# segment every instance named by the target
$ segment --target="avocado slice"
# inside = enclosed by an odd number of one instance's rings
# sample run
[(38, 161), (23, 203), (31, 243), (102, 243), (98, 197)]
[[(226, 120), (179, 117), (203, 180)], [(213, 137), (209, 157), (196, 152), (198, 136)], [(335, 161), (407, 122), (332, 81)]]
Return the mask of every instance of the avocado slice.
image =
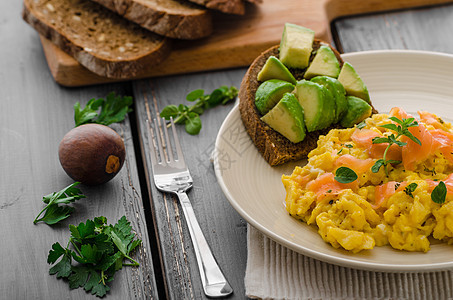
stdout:
[(304, 75), (304, 79), (310, 79), (316, 76), (329, 76), (335, 78), (337, 78), (340, 72), (340, 65), (338, 60), (335, 54), (332, 49), (328, 46), (322, 45), (317, 51), (315, 55), (313, 60), (307, 69)]
[(295, 94), (304, 111), (304, 118), (307, 129), (310, 132), (326, 128), (332, 124), (335, 116), (335, 103), (332, 94), (328, 89), (317, 83), (305, 80), (301, 80), (296, 85)]
[(272, 79), (264, 82), (258, 87), (255, 96), (255, 104), (259, 112), (264, 115), (270, 110), (277, 104), (284, 94), (290, 92), (294, 90), (294, 85), (289, 82), (277, 79)]
[(336, 79), (331, 77), (325, 76), (318, 76), (311, 79), (311, 81), (319, 84), (323, 86), (329, 90), (332, 94), (335, 104), (335, 117), (332, 123), (338, 123), (342, 118), (347, 108), (346, 91), (342, 84)]
[(349, 95), (358, 97), (371, 104), (368, 90), (366, 86), (361, 78), (350, 63), (345, 62), (342, 67), (339, 74), (338, 79), (341, 82), (345, 89), (348, 96)]
[(367, 118), (371, 115), (372, 111), (372, 107), (368, 103), (362, 99), (354, 96), (347, 96), (347, 109), (346, 113), (339, 124), (344, 127), (351, 127)]
[(286, 23), (283, 31), (282, 38), (280, 43), (279, 56), (282, 63), (291, 68), (298, 68), (302, 69), (306, 68), (309, 64), (309, 60), (313, 49), (313, 44), (315, 33), (313, 30), (294, 24)]
[(281, 134), (294, 143), (301, 142), (306, 136), (303, 110), (294, 94), (290, 93), (285, 93), (280, 101), (265, 115), (261, 119), (273, 129)]
[(287, 81), (295, 85), (297, 81), (291, 73), (287, 68), (278, 58), (274, 56), (270, 56), (267, 60), (265, 64), (257, 76), (257, 81), (265, 81), (271, 79), (278, 79), (282, 80)]

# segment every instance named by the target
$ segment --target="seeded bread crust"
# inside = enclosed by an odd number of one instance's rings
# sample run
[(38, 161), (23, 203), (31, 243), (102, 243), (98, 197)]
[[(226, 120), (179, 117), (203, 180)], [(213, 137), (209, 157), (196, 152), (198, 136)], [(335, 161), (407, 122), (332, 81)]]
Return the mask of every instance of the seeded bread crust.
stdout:
[(92, 0), (115, 12), (149, 30), (158, 34), (172, 38), (181, 39), (199, 39), (210, 35), (213, 30), (211, 15), (209, 11), (194, 4), (189, 2), (178, 0), (149, 0), (145, 1), (139, 0)]
[[(255, 145), (266, 161), (272, 166), (283, 164), (290, 161), (296, 161), (305, 158), (310, 151), (316, 148), (319, 135), (326, 134), (331, 128), (339, 128), (336, 125), (320, 131), (308, 132), (304, 140), (298, 143), (293, 143), (271, 128), (264, 122), (260, 118), (261, 116), (256, 107), (255, 102), (255, 93), (260, 83), (257, 79), (258, 74), (264, 65), (269, 56), (279, 56), (278, 46), (274, 46), (266, 51), (256, 58), (247, 71), (242, 81), (239, 92), (239, 100), (240, 98), (239, 108), (242, 120), (247, 132)], [(316, 39), (313, 45), (313, 49), (316, 50), (324, 43)], [(343, 61), (338, 52), (332, 48), (342, 67)], [(302, 79), (303, 73), (298, 74), (292, 70), (297, 80)]]
[(41, 34), (77, 60), (80, 64), (98, 75), (113, 78), (129, 78), (141, 73), (144, 69), (157, 64), (164, 60), (170, 52), (170, 39), (155, 34), (117, 15), (94, 2), (83, 0), (24, 0), (22, 18)]
[(207, 8), (220, 11), (224, 13), (231, 14), (243, 15), (245, 12), (245, 4), (243, 0), (188, 0), (191, 2), (207, 7)]

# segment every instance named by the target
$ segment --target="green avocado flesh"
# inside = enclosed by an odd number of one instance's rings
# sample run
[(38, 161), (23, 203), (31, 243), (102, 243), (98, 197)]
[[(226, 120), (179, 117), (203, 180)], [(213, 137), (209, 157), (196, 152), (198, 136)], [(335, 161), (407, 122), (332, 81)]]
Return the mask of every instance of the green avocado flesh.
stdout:
[(336, 79), (331, 77), (325, 76), (318, 76), (311, 79), (311, 81), (319, 84), (323, 86), (329, 90), (332, 94), (335, 104), (334, 111), (335, 109), (335, 116), (332, 123), (338, 123), (343, 116), (347, 108), (346, 93), (344, 88), (342, 84)]
[(346, 127), (351, 127), (367, 118), (371, 115), (372, 111), (372, 107), (368, 103), (362, 99), (354, 96), (347, 96), (347, 109), (346, 113), (340, 122), (341, 126)]
[(330, 91), (321, 85), (310, 81), (302, 80), (296, 84), (295, 94), (304, 111), (304, 117), (307, 130), (310, 132), (323, 129), (331, 125), (334, 118), (334, 109), (335, 105), (332, 94)]
[(296, 97), (291, 93), (286, 93), (278, 103), (265, 115), (261, 119), (273, 129), (281, 134), (293, 143), (297, 143), (303, 141), (306, 135), (304, 120), (304, 112)]
[(261, 71), (258, 73), (257, 78), (258, 81), (264, 81), (272, 79), (278, 79), (282, 80), (287, 81), (293, 84), (296, 84), (296, 80), (289, 70), (287, 68), (279, 59), (274, 56), (270, 56), (267, 60)]
[(313, 60), (307, 69), (304, 75), (304, 79), (310, 79), (316, 76), (329, 76), (335, 78), (337, 78), (340, 72), (340, 66), (339, 62), (332, 49), (328, 46), (321, 46), (318, 50)]
[(292, 92), (294, 88), (294, 85), (286, 81), (276, 79), (272, 79), (264, 82), (259, 86), (256, 92), (255, 99), (255, 104), (259, 112), (264, 115), (276, 105), (280, 100), (285, 93)]
[(304, 27), (293, 24), (286, 23), (284, 28), (279, 51), (280, 51), (279, 56), (282, 63), (288, 67), (293, 68), (298, 68), (302, 69), (307, 67), (309, 65), (309, 61), (313, 47), (313, 43), (315, 34), (314, 31)]
[(347, 62), (345, 62), (342, 67), (339, 75), (338, 79), (344, 87), (348, 96), (355, 96), (364, 100), (370, 104), (370, 98), (369, 93), (366, 86), (361, 78), (355, 70), (352, 65)]

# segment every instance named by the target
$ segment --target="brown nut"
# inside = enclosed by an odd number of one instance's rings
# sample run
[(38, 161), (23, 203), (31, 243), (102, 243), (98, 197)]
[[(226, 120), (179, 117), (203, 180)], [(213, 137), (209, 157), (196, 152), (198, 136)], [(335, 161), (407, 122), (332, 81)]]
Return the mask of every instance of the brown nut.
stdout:
[(121, 169), (125, 159), (125, 145), (118, 133), (109, 127), (98, 124), (86, 124), (74, 128), (66, 134), (60, 143), (59, 148), (59, 159), (62, 166), (66, 173), (73, 179), (87, 185), (97, 185), (110, 181)]

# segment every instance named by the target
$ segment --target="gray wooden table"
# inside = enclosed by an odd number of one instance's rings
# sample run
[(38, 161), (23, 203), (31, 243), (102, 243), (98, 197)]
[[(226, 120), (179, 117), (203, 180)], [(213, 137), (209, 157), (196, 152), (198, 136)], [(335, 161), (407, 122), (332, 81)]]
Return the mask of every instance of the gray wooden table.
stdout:
[[(0, 105), (0, 299), (84, 299), (90, 296), (82, 289), (70, 290), (66, 283), (48, 274), (47, 254), (53, 242), (65, 243), (70, 235), (66, 227), (103, 214), (112, 223), (123, 215), (127, 216), (143, 243), (134, 256), (141, 264), (139, 268), (125, 268), (117, 274), (107, 298), (112, 299), (204, 299), (192, 246), (180, 207), (173, 197), (159, 193), (150, 180), (148, 136), (144, 121), (154, 112), (155, 107), (184, 102), (185, 96), (189, 91), (201, 88), (209, 92), (221, 85), (239, 85), (246, 69), (239, 69), (178, 76), (80, 88), (64, 88), (54, 82), (48, 70), (38, 36), (20, 17), (22, 1), (0, 1), (0, 35), (3, 42), (0, 48), (0, 87), (2, 94)], [(58, 161), (58, 145), (63, 135), (73, 127), (73, 105), (77, 100), (84, 104), (93, 97), (105, 97), (109, 91), (134, 96), (135, 108), (125, 121), (113, 126), (125, 139), (127, 151), (127, 162), (120, 174), (107, 184), (97, 187), (80, 187), (88, 197), (75, 205), (76, 213), (60, 225), (52, 227), (43, 224), (33, 225), (33, 220), (42, 207), (42, 196), (58, 190), (73, 182), (64, 172)], [(229, 104), (206, 112), (202, 117), (203, 127), (199, 135), (193, 136), (184, 133), (182, 128), (178, 128), (187, 163), (194, 178), (194, 187), (189, 194), (202, 229), (220, 265), (235, 291), (230, 299), (245, 299), (244, 275), (247, 260), (246, 237), (246, 223), (229, 204), (217, 183), (210, 159), (217, 132), (233, 104)], [(349, 18), (335, 21), (332, 27), (337, 47), (343, 52), (361, 51), (375, 49), (415, 49), (453, 53), (453, 5)]]

